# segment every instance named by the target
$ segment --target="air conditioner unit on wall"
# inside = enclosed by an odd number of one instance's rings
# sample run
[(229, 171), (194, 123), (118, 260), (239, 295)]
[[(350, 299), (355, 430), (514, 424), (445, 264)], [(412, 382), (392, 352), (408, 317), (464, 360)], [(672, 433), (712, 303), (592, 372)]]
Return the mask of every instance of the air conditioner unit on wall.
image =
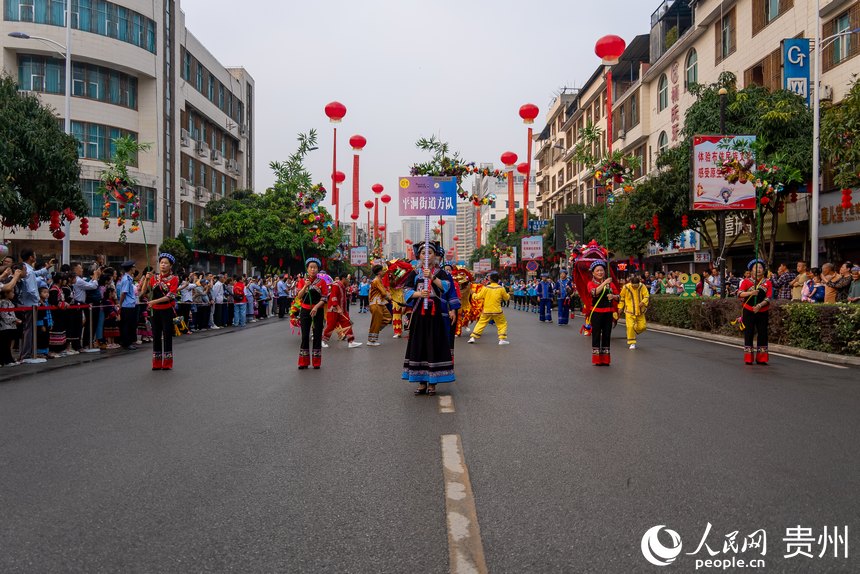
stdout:
[(821, 89), (821, 93), (820, 98), (821, 101), (832, 101), (833, 97), (833, 90), (831, 86), (827, 85), (823, 85)]

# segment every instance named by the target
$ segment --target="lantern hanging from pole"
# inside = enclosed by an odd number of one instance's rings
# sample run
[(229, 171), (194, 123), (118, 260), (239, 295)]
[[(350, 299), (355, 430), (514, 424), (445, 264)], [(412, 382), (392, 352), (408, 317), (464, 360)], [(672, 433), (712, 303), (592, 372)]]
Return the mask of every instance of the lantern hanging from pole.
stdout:
[(689, 215), (683, 214), (681, 220), (682, 228), (686, 229), (687, 228), (689, 223), (688, 216)]
[(843, 209), (849, 209), (853, 206), (852, 190), (849, 188), (845, 188), (841, 190), (842, 196), (842, 202), (841, 202)]
[(452, 237), (453, 241), (459, 241), (459, 236), (456, 235)]
[(346, 175), (342, 172), (338, 170), (338, 171), (335, 172), (334, 177), (335, 182), (339, 184), (344, 182), (346, 178)]
[(226, 262), (226, 257), (227, 256), (224, 255), (220, 256), (220, 261), (221, 265), (224, 265)]
[(374, 207), (374, 203), (372, 200), (368, 200), (364, 202), (364, 206), (369, 210), (373, 208)]
[(325, 106), (325, 113), (332, 123), (339, 123), (343, 118), (346, 114), (347, 110), (345, 106), (341, 103), (336, 101), (333, 101)]
[(604, 65), (614, 65), (618, 63), (619, 59), (626, 49), (626, 43), (622, 38), (616, 35), (606, 35), (599, 39), (595, 45), (595, 54), (600, 57)]
[(360, 216), (356, 213), (354, 213), (350, 215), (350, 216), (353, 221), (357, 221), (359, 217)]
[(378, 195), (379, 194), (384, 190), (384, 188), (381, 184), (377, 183), (371, 187), (371, 188), (374, 193)]
[(440, 226), (444, 226), (446, 222), (445, 221), (444, 219), (440, 218), (438, 223), (439, 223)]
[(383, 223), (381, 226), (380, 224), (378, 228), (380, 232), (384, 232), (386, 227)]
[(505, 166), (510, 167), (517, 163), (518, 156), (513, 152), (507, 151), (502, 154), (500, 159)]
[(380, 200), (382, 203), (387, 205), (391, 200), (393, 198), (387, 194), (385, 194), (380, 197)]
[(366, 145), (367, 141), (363, 136), (359, 135), (354, 135), (348, 140), (353, 150), (357, 151), (361, 151)]
[(519, 114), (525, 124), (533, 124), (536, 117), (538, 116), (539, 110), (537, 106), (530, 103), (528, 103), (521, 106), (519, 110)]
[(279, 258), (278, 265), (279, 263), (279, 268), (281, 268), (282, 269), (284, 265), (284, 261), (283, 258)]
[(523, 162), (517, 165), (517, 169), (518, 173), (524, 175), (528, 174), (529, 170), (529, 167), (527, 163)]

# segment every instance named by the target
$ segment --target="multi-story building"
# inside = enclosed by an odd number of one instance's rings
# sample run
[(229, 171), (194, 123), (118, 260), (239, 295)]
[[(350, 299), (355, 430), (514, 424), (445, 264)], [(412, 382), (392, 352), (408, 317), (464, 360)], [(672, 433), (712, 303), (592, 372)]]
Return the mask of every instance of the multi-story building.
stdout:
[(455, 235), (458, 239), (455, 243), (458, 260), (463, 260), (468, 261), (477, 245), (477, 217), (478, 211), (469, 201), (461, 201), (457, 203), (457, 215), (455, 227)]
[[(254, 132), (254, 79), (242, 68), (225, 68), (187, 29), (179, 0), (73, 0), (71, 4), (72, 41), (69, 51), (72, 60), (71, 129), (78, 141), (82, 175), (81, 188), (89, 207), (90, 235), (82, 237), (76, 224), (71, 227), (71, 258), (85, 260), (100, 252), (112, 260), (145, 257), (144, 243), (148, 244), (151, 258), (162, 239), (190, 231), (201, 218), (206, 203), (238, 189), (253, 188)], [(44, 38), (65, 47), (65, 0), (5, 0), (3, 19), (0, 23), (0, 68), (17, 79), (21, 90), (37, 93), (41, 100), (59, 112), (65, 108), (65, 52), (37, 38)], [(100, 223), (104, 200), (98, 186), (105, 162), (112, 159), (113, 140), (126, 134), (152, 147), (140, 153), (136, 166), (129, 171), (140, 183), (142, 232), (130, 233), (126, 245), (117, 243), (116, 215), (119, 205), (111, 199), (111, 227), (105, 231)], [(30, 244), (40, 256), (59, 256), (62, 246), (44, 229), (34, 232), (23, 229), (16, 234), (16, 249)], [(8, 37), (13, 31), (28, 34), (30, 39)]]
[[(597, 199), (593, 176), (586, 167), (570, 162), (583, 125), (594, 124), (604, 132), (596, 155), (606, 154), (608, 145), (640, 158), (639, 178), (653, 171), (658, 153), (680, 142), (685, 113), (697, 99), (691, 89), (694, 84), (714, 84), (723, 71), (735, 74), (738, 88), (759, 84), (773, 90), (783, 88), (782, 40), (797, 37), (814, 38), (818, 23), (822, 40), (821, 99), (825, 102), (839, 102), (860, 70), (860, 33), (851, 31), (860, 29), (860, 0), (821, 0), (821, 11), (816, 15), (816, 0), (739, 0), (731, 2), (716, 0), (663, 0), (650, 18), (650, 34), (634, 37), (618, 63), (612, 67), (612, 140), (606, 141), (606, 87), (604, 66), (599, 66), (562, 113), (560, 103), (554, 102), (547, 116), (546, 126), (539, 136), (537, 175), (542, 217), (549, 217), (571, 203), (592, 203)], [(797, 203), (789, 204), (781, 220), (776, 257), (782, 261), (808, 256), (809, 197), (803, 195)], [(828, 225), (822, 218), (821, 235), (829, 249), (843, 258), (860, 256), (860, 226)], [(840, 196), (824, 174), (821, 199), (822, 211), (838, 206)], [(741, 236), (730, 253), (741, 259), (752, 253), (752, 246)], [(730, 220), (727, 233), (740, 235), (743, 225)], [(683, 265), (693, 264), (693, 253), (676, 259)], [(560, 134), (557, 124), (564, 115)], [(553, 149), (561, 151), (560, 159)]]

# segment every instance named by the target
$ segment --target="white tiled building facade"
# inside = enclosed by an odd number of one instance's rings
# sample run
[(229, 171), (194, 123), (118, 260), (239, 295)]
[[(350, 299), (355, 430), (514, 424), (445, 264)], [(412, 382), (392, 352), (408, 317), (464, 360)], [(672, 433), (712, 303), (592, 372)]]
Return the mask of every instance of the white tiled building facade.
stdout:
[[(78, 138), (82, 172), (81, 188), (90, 208), (90, 233), (82, 237), (77, 220), (71, 227), (71, 255), (73, 260), (104, 254), (111, 260), (144, 257), (144, 232), (129, 233), (127, 245), (117, 244), (118, 230), (112, 217), (111, 227), (104, 231), (100, 219), (103, 201), (97, 182), (105, 161), (111, 160), (112, 139), (126, 134), (153, 146), (141, 154), (133, 175), (140, 182), (142, 224), (151, 259), (161, 239), (189, 231), (202, 217), (205, 204), (239, 189), (253, 189), (254, 79), (242, 68), (224, 68), (186, 28), (179, 0), (71, 0), (72, 44), (72, 133)], [(61, 117), (64, 109), (65, 60), (58, 50), (40, 40), (8, 37), (10, 32), (21, 32), (65, 45), (65, 0), (4, 0), (0, 34), (0, 68), (18, 80), (20, 90), (34, 92)], [(44, 228), (38, 231), (18, 230), (13, 237), (15, 250), (30, 244), (40, 256), (60, 256), (61, 246)]]

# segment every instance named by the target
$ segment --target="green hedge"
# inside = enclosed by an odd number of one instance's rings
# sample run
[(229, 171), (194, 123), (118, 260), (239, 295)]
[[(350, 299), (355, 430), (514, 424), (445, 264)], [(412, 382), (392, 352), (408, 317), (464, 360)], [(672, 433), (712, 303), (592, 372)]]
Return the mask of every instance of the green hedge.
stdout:
[[(769, 321), (769, 341), (774, 344), (786, 345), (811, 350), (849, 355), (860, 356), (860, 304), (820, 304), (779, 302), (771, 305)], [(730, 323), (741, 315), (741, 301), (735, 298), (726, 300), (695, 298), (684, 298), (676, 296), (652, 296), (646, 315), (648, 321), (669, 326), (740, 337), (742, 332)]]

